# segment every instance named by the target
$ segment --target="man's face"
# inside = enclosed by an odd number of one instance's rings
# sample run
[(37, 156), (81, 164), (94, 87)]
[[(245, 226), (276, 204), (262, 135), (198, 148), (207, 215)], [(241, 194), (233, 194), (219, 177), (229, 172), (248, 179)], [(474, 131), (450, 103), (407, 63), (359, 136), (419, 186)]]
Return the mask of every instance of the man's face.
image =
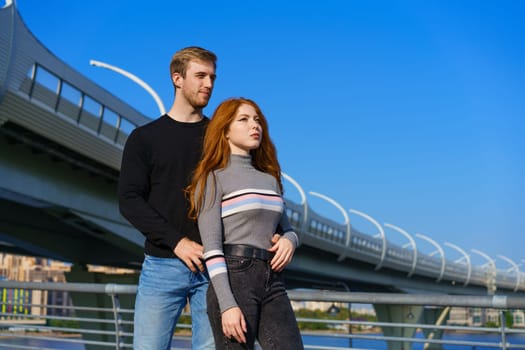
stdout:
[(215, 78), (216, 78), (214, 64), (210, 62), (206, 62), (198, 60), (194, 60), (189, 62), (186, 72), (186, 76), (184, 78), (176, 72), (172, 78), (176, 86), (181, 87), (177, 93), (182, 95), (182, 96), (193, 108), (203, 108), (207, 105), (213, 90)]

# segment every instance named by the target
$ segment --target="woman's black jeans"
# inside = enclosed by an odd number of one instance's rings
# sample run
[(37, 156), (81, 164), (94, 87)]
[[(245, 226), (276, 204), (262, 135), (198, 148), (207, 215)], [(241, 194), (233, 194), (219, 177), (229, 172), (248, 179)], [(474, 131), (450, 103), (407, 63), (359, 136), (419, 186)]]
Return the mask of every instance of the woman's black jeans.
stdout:
[(246, 344), (241, 344), (225, 336), (222, 330), (221, 314), (215, 292), (211, 283), (208, 288), (207, 299), (208, 314), (215, 339), (216, 349), (254, 349), (255, 338), (257, 339), (263, 350), (300, 350), (304, 348), (294, 313), (287, 295), (281, 273), (276, 273), (272, 271), (268, 261), (259, 259), (236, 256), (225, 256), (231, 288), (238, 304), (244, 315), (247, 325)]

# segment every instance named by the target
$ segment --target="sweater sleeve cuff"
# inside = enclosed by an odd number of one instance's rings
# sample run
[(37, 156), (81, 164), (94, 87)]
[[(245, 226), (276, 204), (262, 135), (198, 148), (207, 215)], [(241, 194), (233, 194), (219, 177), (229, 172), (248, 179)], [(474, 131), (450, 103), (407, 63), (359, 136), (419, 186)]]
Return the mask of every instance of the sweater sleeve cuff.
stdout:
[(174, 252), (175, 248), (181, 240), (185, 237), (184, 235), (177, 231), (174, 232), (167, 235), (166, 236), (166, 245), (172, 249), (170, 250)]
[(299, 239), (297, 235), (294, 231), (289, 231), (285, 233), (284, 234), (282, 237), (287, 239), (291, 241), (294, 246), (294, 248), (297, 248), (299, 244)]

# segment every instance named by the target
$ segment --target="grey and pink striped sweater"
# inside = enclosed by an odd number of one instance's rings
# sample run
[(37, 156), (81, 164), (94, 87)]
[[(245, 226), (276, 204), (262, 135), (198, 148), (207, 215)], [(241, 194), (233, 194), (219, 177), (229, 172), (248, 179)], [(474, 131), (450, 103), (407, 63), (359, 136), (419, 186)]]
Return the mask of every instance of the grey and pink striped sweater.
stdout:
[(232, 293), (228, 280), (228, 273), (223, 252), (223, 244), (240, 244), (268, 250), (271, 246), (271, 239), (279, 224), (284, 238), (289, 239), (297, 248), (298, 238), (288, 221), (285, 211), (284, 202), (276, 179), (269, 174), (259, 171), (252, 166), (250, 156), (231, 155), (229, 164), (226, 168), (215, 171), (215, 184), (212, 173), (208, 178), (205, 196), (205, 202), (198, 218), (199, 229), (204, 247), (204, 256), (210, 277), (218, 298), (221, 312), (233, 307), (238, 306)]

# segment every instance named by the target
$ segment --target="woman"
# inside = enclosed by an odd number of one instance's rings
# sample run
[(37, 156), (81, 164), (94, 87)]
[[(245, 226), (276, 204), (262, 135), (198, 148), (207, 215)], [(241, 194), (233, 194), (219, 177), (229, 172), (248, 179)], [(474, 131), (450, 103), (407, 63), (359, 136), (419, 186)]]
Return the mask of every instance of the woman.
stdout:
[[(217, 349), (254, 349), (255, 338), (264, 349), (294, 350), (303, 348), (301, 337), (285, 288), (281, 272), (291, 260), (298, 243), (297, 235), (293, 231), (285, 215), (280, 170), (275, 148), (270, 138), (266, 119), (255, 102), (244, 98), (231, 98), (218, 105), (207, 128), (204, 140), (203, 157), (196, 169), (188, 191), (191, 203), (190, 214), (197, 218), (204, 248), (204, 257), (212, 283), (209, 288), (207, 297), (208, 313), (214, 334)], [(278, 230), (281, 234), (273, 235)]]

